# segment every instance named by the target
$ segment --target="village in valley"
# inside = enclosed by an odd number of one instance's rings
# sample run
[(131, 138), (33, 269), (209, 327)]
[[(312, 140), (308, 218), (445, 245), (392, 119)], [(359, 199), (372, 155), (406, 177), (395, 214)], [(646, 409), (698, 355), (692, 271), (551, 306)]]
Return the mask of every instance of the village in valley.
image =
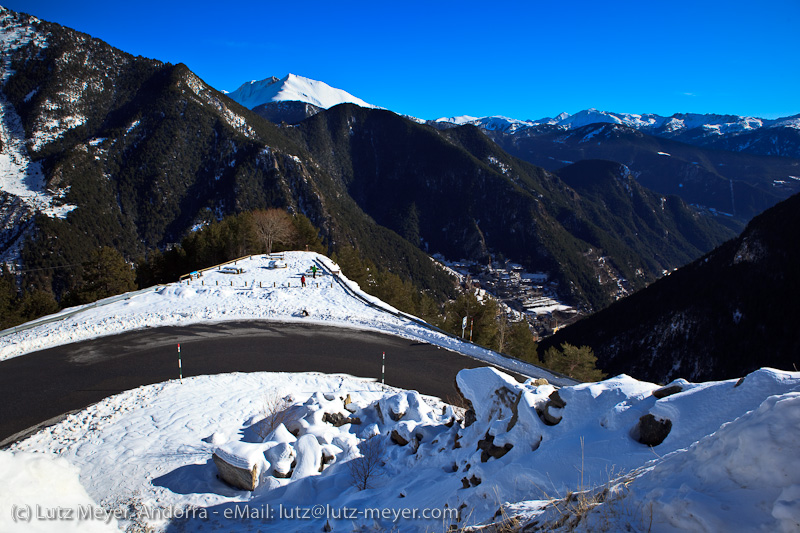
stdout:
[(476, 295), (479, 300), (489, 297), (494, 298), (512, 321), (526, 320), (537, 340), (551, 335), (561, 328), (576, 321), (584, 315), (581, 311), (560, 301), (558, 294), (559, 282), (551, 279), (547, 272), (527, 272), (522, 265), (507, 261), (492, 261), (488, 265), (472, 261), (448, 261), (442, 256), (437, 254), (432, 257), (458, 277), (463, 289)]

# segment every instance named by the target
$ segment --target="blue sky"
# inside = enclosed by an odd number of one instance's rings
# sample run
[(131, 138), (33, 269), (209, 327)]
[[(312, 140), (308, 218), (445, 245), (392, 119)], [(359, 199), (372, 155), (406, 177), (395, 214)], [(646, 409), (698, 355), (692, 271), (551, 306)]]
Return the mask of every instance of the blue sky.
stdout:
[(617, 2), (578, 1), (388, 2), (329, 1), (281, 2), (174, 2), (169, 0), (128, 2), (43, 0), (0, 0), (3, 6), (88, 33), (130, 53), (186, 65), (216, 89), (233, 90), (246, 81), (292, 73), (320, 80), (351, 93), (370, 103), (425, 119), (457, 115), (503, 115), (521, 119), (535, 119), (592, 107), (608, 111), (670, 115), (677, 112), (726, 113), (772, 118), (800, 113), (800, 47), (797, 37), (800, 9), (799, 0), (764, 0), (757, 2), (692, 0)]

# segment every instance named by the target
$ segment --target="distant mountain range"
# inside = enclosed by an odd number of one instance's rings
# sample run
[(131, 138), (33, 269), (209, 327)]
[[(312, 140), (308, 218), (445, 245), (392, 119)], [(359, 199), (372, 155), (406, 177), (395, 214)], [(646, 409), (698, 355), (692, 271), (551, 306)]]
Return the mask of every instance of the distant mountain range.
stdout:
[[(800, 131), (800, 115), (776, 119), (765, 119), (732, 115), (680, 113), (667, 117), (654, 114), (634, 114), (607, 112), (591, 108), (572, 114), (563, 113), (553, 118), (545, 118), (537, 120), (520, 120), (498, 116), (483, 117), (479, 118), (466, 116), (435, 119), (434, 123), (458, 125), (471, 124), (487, 130), (513, 132), (532, 127), (545, 125), (558, 127), (564, 129), (574, 129), (591, 124), (605, 123), (627, 126), (651, 134), (667, 138), (685, 137), (690, 132), (689, 138), (734, 135), (738, 135), (764, 129), (774, 129), (789, 128)], [(769, 155), (786, 155), (778, 152)]]
[[(508, 153), (551, 171), (586, 159), (608, 159), (626, 165), (640, 183), (661, 194), (676, 194), (689, 203), (731, 220), (725, 223), (738, 231), (751, 217), (800, 190), (800, 115), (772, 120), (731, 115), (676, 114), (668, 117), (652, 114), (639, 115), (607, 112), (590, 109), (571, 115), (564, 113), (556, 117), (537, 120), (520, 120), (496, 116), (479, 118), (466, 116), (445, 118), (430, 121), (408, 118), (441, 129), (468, 126), (477, 126)], [(245, 84), (229, 96), (274, 123), (296, 124), (324, 109), (343, 102), (369, 107), (374, 107), (351, 95), (322, 83), (291, 75), (280, 80), (273, 78)]]

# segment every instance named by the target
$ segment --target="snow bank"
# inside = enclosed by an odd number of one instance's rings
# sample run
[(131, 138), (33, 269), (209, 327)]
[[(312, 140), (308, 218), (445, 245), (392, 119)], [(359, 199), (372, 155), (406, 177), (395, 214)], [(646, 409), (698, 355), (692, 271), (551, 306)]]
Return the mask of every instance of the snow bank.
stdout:
[[(652, 508), (652, 531), (744, 529), (786, 531), (797, 527), (800, 476), (796, 445), (800, 436), (800, 374), (763, 369), (737, 380), (693, 384), (682, 380), (663, 387), (620, 376), (605, 381), (560, 388), (532, 380), (521, 383), (491, 368), (463, 370), (456, 380), (469, 408), (466, 414), (431, 398), (351, 377), (313, 374), (236, 374), (199, 377), (144, 387), (107, 399), (13, 446), (12, 450), (57, 453), (81, 469), (81, 479), (90, 497), (122, 502), (137, 492), (144, 507), (185, 509), (193, 506), (207, 512), (206, 518), (173, 520), (172, 525), (186, 530), (287, 531), (320, 530), (328, 521), (334, 530), (376, 527), (381, 530), (423, 531), (492, 521), (497, 511), (543, 524), (564, 517), (555, 508), (566, 494), (591, 494), (608, 488), (605, 507), (591, 516), (615, 530), (646, 525)], [(267, 465), (254, 492), (237, 490), (220, 482), (210, 454), (222, 448), (247, 463)], [(310, 520), (273, 516), (241, 521), (224, 514), (255, 509), (309, 509), (318, 504), (328, 505), (324, 517)], [(292, 397), (284, 422), (263, 439), (255, 428), (264, 417), (264, 397)], [(647, 414), (672, 421), (670, 433), (655, 448), (638, 443), (635, 430)], [(343, 508), (387, 510), (380, 518), (359, 515), (348, 521), (330, 512)], [(362, 491), (354, 479), (358, 468), (373, 459), (375, 468)], [(428, 510), (427, 518), (394, 518), (404, 509)], [(146, 522), (162, 531), (168, 522)], [(119, 464), (126, 464), (126, 476), (119, 476)]]
[(0, 531), (7, 533), (51, 532), (56, 533), (76, 531), (93, 533), (118, 531), (116, 518), (110, 515), (91, 498), (79, 481), (79, 470), (65, 459), (48, 454), (0, 451), (0, 472), (3, 482), (0, 486)]

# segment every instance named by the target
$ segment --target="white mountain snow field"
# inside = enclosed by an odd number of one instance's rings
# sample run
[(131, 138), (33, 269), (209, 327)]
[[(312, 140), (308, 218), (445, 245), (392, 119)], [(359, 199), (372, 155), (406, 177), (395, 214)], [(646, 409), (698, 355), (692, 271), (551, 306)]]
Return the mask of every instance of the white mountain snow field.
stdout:
[(226, 94), (241, 105), (251, 109), (265, 103), (284, 101), (299, 101), (311, 104), (326, 109), (342, 103), (351, 103), (368, 108), (376, 108), (376, 106), (369, 104), (345, 91), (334, 88), (323, 82), (295, 75), (291, 73), (280, 79), (274, 77), (261, 80), (255, 80), (243, 84), (234, 91)]

